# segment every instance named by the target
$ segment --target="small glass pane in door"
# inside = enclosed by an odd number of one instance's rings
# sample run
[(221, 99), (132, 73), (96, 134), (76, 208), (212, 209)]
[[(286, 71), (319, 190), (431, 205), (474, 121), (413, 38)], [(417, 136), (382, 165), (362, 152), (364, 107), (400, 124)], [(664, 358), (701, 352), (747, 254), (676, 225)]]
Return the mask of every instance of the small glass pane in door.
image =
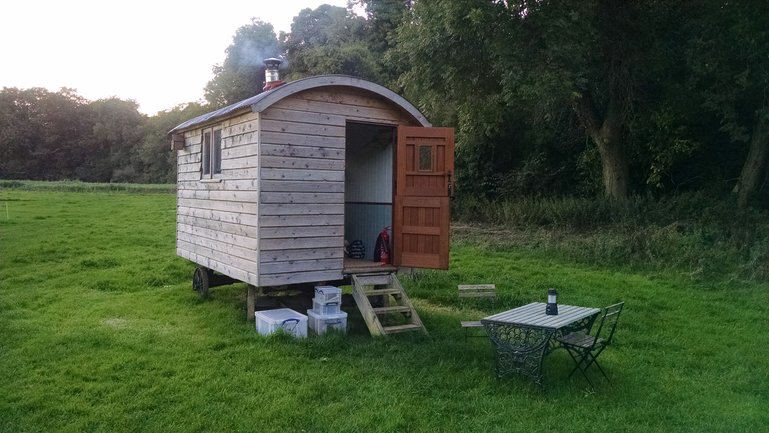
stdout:
[(418, 171), (428, 171), (428, 172), (433, 170), (432, 157), (432, 146), (428, 146), (420, 145), (418, 148), (418, 158), (419, 156), (418, 165)]

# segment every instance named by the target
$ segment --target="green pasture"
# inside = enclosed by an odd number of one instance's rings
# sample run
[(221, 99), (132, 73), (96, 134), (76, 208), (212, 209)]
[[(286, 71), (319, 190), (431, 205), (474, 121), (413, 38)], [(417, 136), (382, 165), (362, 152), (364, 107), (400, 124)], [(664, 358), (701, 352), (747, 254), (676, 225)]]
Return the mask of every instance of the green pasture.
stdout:
[[(371, 339), (358, 315), (350, 314), (350, 333), (296, 341), (286, 336), (260, 337), (245, 319), (245, 285), (239, 284), (211, 289), (211, 298), (203, 302), (191, 289), (192, 264), (174, 255), (175, 198), (172, 194), (139, 190), (31, 191), (8, 188), (0, 189), (0, 374), (0, 432), (635, 432), (759, 432), (769, 427), (769, 340), (768, 283), (757, 280), (722, 277), (713, 269), (705, 280), (670, 268), (657, 270), (615, 262), (581, 261), (530, 240), (478, 233), (457, 228), (449, 272), (417, 272), (402, 279), (430, 334), (400, 335), (384, 339)], [(458, 322), (545, 298), (547, 287), (558, 288), (561, 303), (601, 307), (623, 299), (626, 303), (614, 343), (600, 358), (612, 384), (595, 375), (595, 390), (577, 375), (567, 380), (572, 362), (562, 350), (546, 358), (544, 391), (518, 378), (495, 379), (490, 345), (485, 338), (464, 338)], [(495, 282), (501, 298), (495, 306), (457, 300), (456, 285)]]

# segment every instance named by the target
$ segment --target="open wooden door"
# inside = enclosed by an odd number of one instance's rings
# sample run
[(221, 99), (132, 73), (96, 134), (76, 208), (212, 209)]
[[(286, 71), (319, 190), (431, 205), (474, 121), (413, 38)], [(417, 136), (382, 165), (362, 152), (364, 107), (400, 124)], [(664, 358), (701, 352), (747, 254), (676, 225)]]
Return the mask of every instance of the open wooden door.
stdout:
[(448, 269), (449, 251), (449, 201), (451, 192), (454, 167), (454, 128), (432, 128), (399, 126), (398, 131), (398, 138), (395, 162), (396, 168), (395, 202), (393, 212), (393, 264), (398, 266), (439, 269)]

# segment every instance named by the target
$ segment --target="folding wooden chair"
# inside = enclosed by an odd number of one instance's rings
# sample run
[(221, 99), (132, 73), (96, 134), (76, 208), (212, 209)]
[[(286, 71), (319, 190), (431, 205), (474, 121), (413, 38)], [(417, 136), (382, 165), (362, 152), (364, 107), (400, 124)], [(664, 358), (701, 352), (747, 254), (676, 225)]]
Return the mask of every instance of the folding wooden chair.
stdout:
[(593, 384), (587, 375), (587, 369), (594, 364), (601, 372), (606, 379), (610, 382), (609, 378), (597, 361), (598, 356), (602, 353), (604, 349), (610, 345), (617, 325), (620, 314), (624, 306), (624, 302), (620, 302), (606, 307), (601, 314), (599, 327), (594, 335), (590, 335), (583, 331), (572, 332), (556, 339), (561, 347), (566, 349), (574, 361), (576, 365), (569, 375), (570, 378), (578, 369), (593, 388)]

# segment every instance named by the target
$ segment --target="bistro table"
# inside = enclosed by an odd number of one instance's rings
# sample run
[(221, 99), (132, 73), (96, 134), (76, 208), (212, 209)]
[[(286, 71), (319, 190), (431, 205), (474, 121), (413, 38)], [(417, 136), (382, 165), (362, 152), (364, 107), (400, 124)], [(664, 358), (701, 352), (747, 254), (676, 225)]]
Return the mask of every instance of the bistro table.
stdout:
[(485, 328), (495, 350), (497, 378), (512, 373), (520, 374), (529, 378), (542, 387), (542, 365), (545, 354), (557, 347), (554, 337), (578, 330), (589, 330), (601, 309), (595, 308), (564, 305), (558, 304), (558, 315), (545, 315), (546, 303), (535, 302), (484, 318), (480, 321)]

